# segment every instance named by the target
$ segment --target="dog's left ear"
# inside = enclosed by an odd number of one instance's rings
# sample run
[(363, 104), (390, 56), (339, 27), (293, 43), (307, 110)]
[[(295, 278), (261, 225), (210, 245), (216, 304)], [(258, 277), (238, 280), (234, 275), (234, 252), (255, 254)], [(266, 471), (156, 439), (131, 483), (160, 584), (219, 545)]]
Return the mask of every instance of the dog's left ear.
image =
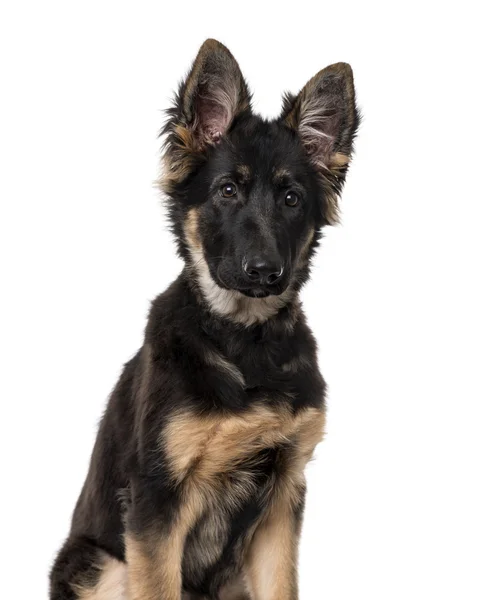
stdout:
[(166, 135), (165, 152), (165, 171), (160, 183), (167, 193), (171, 193), (176, 185), (183, 182), (198, 163), (204, 160), (208, 149), (219, 141), (230, 128), (237, 117), (250, 111), (250, 94), (238, 64), (228, 49), (221, 43), (213, 39), (207, 39), (201, 47), (187, 77), (180, 87), (174, 107), (168, 111), (168, 119), (161, 135)]
[(341, 191), (352, 153), (353, 143), (359, 122), (359, 115), (356, 105), (352, 71), (351, 67), (345, 63), (337, 63), (322, 70), (310, 80), (296, 97), (289, 94), (285, 94), (282, 117), (284, 123), (298, 134), (312, 163), (319, 172), (325, 197), (322, 209), (323, 217), (327, 223), (334, 224), (338, 219), (338, 197)]

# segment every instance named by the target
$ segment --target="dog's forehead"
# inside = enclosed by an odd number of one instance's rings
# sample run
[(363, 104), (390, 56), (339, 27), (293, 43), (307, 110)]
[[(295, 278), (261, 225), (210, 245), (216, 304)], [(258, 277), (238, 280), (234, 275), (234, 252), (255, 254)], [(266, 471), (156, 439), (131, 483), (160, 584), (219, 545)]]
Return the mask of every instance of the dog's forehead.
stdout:
[(308, 175), (308, 163), (303, 149), (288, 129), (274, 122), (262, 121), (234, 131), (229, 145), (225, 147), (220, 165), (235, 171), (244, 180), (258, 179), (279, 180), (288, 177), (300, 177)]

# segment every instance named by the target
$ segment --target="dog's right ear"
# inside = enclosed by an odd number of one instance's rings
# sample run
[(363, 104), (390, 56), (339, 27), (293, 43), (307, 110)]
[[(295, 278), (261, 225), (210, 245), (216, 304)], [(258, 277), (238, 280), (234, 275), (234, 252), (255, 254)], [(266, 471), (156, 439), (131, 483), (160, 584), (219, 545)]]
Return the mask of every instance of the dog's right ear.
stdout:
[(237, 62), (226, 47), (215, 39), (208, 39), (202, 45), (187, 77), (180, 87), (174, 107), (168, 111), (168, 120), (162, 132), (166, 136), (165, 149), (165, 172), (161, 182), (166, 192), (171, 192), (174, 185), (182, 182), (198, 162), (204, 159), (205, 151), (211, 146), (217, 144), (229, 129), (236, 117), (250, 110), (250, 94)]
[(249, 109), (250, 99), (247, 87), (237, 62), (227, 48), (216, 40), (208, 39), (201, 47), (192, 67), (191, 71), (180, 90), (179, 99), (181, 115), (185, 125), (190, 128), (200, 145), (214, 144), (224, 135), (237, 115)]

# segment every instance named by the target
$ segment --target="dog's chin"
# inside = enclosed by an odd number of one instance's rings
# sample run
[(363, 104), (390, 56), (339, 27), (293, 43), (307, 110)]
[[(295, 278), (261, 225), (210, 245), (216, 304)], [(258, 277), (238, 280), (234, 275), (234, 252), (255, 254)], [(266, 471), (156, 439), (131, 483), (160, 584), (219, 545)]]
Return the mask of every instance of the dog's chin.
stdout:
[(278, 296), (284, 291), (281, 285), (276, 288), (266, 288), (257, 286), (255, 287), (248, 287), (236, 282), (228, 280), (217, 273), (217, 277), (212, 277), (218, 285), (223, 288), (232, 291), (237, 292), (247, 297), (259, 299), (271, 296)]
[(281, 294), (283, 290), (278, 288), (277, 290), (259, 287), (255, 287), (251, 288), (237, 285), (230, 285), (227, 283), (220, 282), (220, 285), (226, 289), (239, 293), (247, 297), (259, 299), (264, 298), (271, 296), (276, 296)]
[(248, 297), (255, 298), (265, 298), (271, 295), (276, 295), (271, 292), (267, 290), (258, 288), (254, 289), (239, 289), (235, 290), (238, 291), (244, 295)]

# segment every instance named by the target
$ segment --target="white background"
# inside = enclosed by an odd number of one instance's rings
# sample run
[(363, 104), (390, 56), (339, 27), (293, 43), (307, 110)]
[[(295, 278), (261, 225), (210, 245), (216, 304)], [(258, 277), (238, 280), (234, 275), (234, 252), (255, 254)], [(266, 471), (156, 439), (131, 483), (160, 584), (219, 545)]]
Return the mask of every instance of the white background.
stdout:
[(303, 302), (319, 343), (321, 366), (330, 386), (328, 435), (309, 471), (310, 490), (301, 549), (301, 593), (304, 600), (500, 599), (502, 595), (502, 444), (501, 139), (500, 17), (495, 14), (496, 2), (325, 2), (289, 3), (189, 2), (45, 2), (4, 3), (1, 18), (0, 168), (2, 293), (1, 298), (1, 477), (2, 596), (9, 600), (45, 598), (48, 567), (68, 530), (70, 516), (86, 471), (99, 417), (122, 365), (139, 347), (150, 300), (173, 280), (181, 269), (153, 182), (157, 175), (162, 112), (205, 37), (216, 37), (230, 47), (255, 93), (255, 109), (270, 117), (278, 113), (283, 89), (297, 90), (318, 70), (341, 59), (352, 64), (364, 119), (344, 195), (342, 226), (328, 230)]

